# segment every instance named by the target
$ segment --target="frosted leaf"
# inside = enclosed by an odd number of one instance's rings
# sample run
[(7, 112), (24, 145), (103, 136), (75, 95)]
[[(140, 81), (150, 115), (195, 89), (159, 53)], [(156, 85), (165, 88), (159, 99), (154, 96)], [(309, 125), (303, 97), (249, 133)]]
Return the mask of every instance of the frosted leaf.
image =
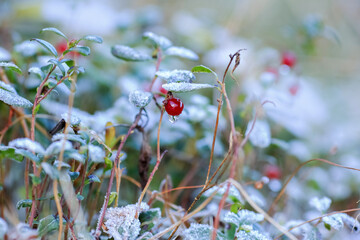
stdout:
[(1, 218), (0, 219), (0, 239), (4, 239), (3, 238), (6, 233), (8, 229), (8, 226), (5, 220)]
[(40, 68), (36, 67), (32, 67), (28, 69), (28, 73), (30, 74), (31, 73), (37, 75), (41, 80), (45, 78), (43, 77), (45, 77), (43, 72), (42, 72)]
[(152, 98), (152, 94), (149, 92), (144, 92), (139, 90), (135, 90), (129, 94), (129, 101), (135, 106), (141, 108), (146, 107), (150, 102)]
[(19, 53), (25, 57), (30, 57), (36, 54), (39, 47), (35, 42), (27, 41), (25, 41), (19, 44), (14, 47), (14, 50)]
[(93, 145), (89, 145), (88, 147), (90, 160), (94, 162), (100, 163), (104, 162), (105, 153), (103, 149), (101, 147)]
[(168, 91), (177, 92), (188, 92), (201, 89), (208, 88), (214, 88), (215, 86), (208, 84), (199, 84), (187, 83), (181, 82), (183, 83), (171, 83), (162, 85), (163, 88)]
[(322, 220), (325, 223), (329, 225), (334, 229), (339, 231), (340, 230), (344, 227), (344, 223), (343, 223), (341, 214), (334, 214), (332, 215), (323, 217)]
[[(304, 224), (291, 230), (291, 233), (298, 235), (302, 233), (302, 232), (306, 232), (311, 230), (311, 225), (309, 223), (305, 223), (307, 224)], [(296, 226), (305, 222), (304, 220), (291, 220), (285, 224), (285, 228), (288, 229), (292, 228)]]
[(11, 56), (9, 52), (5, 49), (1, 47), (0, 48), (0, 61), (9, 61), (11, 60)]
[(147, 39), (152, 42), (152, 44), (156, 47), (161, 47), (162, 49), (166, 49), (172, 46), (172, 42), (168, 39), (166, 37), (160, 36), (154, 33), (150, 32), (146, 32), (143, 34), (143, 38), (146, 39)]
[[(135, 216), (138, 206), (137, 204), (132, 204), (122, 207), (112, 208), (108, 208), (105, 214), (105, 219), (104, 224), (107, 228), (106, 233), (107, 233), (116, 240), (128, 239), (129, 240), (135, 240), (139, 234), (141, 229), (140, 228), (141, 223), (140, 223), (139, 219), (135, 218)], [(145, 203), (141, 203), (140, 208), (140, 213), (149, 209), (149, 206)]]
[(10, 231), (9, 236), (8, 234), (9, 239), (23, 240), (24, 239), (38, 239), (38, 232), (36, 229), (32, 229), (28, 224), (22, 223), (20, 223), (16, 225), (15, 229), (12, 229), (12, 231)]
[(41, 165), (46, 174), (52, 179), (58, 179), (60, 175), (60, 174), (57, 168), (50, 164), (46, 162), (42, 162)]
[(174, 47), (169, 47), (165, 52), (164, 54), (170, 56), (176, 56), (192, 60), (197, 61), (199, 58), (197, 54), (191, 50), (183, 47), (172, 46)]
[(153, 234), (151, 232), (147, 232), (145, 233), (137, 238), (137, 239), (142, 240), (147, 240), (153, 237)]
[(311, 230), (304, 233), (304, 237), (303, 240), (320, 240), (322, 239), (322, 235), (321, 234), (317, 228), (312, 228)]
[(64, 151), (72, 149), (72, 145), (70, 141), (66, 141), (64, 144), (63, 141), (57, 141), (52, 143), (51, 143), (48, 147), (45, 152), (45, 156), (48, 157), (52, 155), (59, 154), (62, 148), (64, 148)]
[(255, 123), (253, 130), (250, 132), (251, 129), (253, 124), (253, 120), (248, 123), (248, 124), (246, 132), (246, 137), (249, 133), (250, 134), (249, 139), (251, 143), (255, 146), (262, 148), (268, 147), (270, 145), (271, 141), (271, 132), (270, 127), (267, 121), (261, 120), (257, 120)]
[[(70, 125), (75, 126), (79, 126), (81, 122), (81, 119), (76, 116), (77, 115), (71, 114), (70, 121)], [(69, 117), (69, 114), (68, 113), (65, 113), (61, 114), (61, 117), (66, 121), (68, 121)]]
[(84, 163), (84, 157), (83, 155), (78, 153), (79, 152), (69, 152), (71, 153), (66, 153), (64, 154), (64, 158), (69, 159), (73, 159), (79, 162)]
[(250, 225), (263, 220), (264, 218), (265, 217), (261, 214), (256, 213), (245, 209), (241, 210), (236, 214), (232, 212), (229, 212), (225, 215), (224, 220), (226, 222), (235, 224), (237, 226), (246, 225)]
[(167, 83), (181, 83), (179, 82), (186, 83), (190, 83), (196, 79), (195, 75), (190, 71), (184, 70), (175, 70), (171, 71), (159, 71), (155, 73), (158, 78), (159, 76), (159, 78), (167, 81)]
[(18, 73), (21, 74), (22, 72), (20, 68), (18, 66), (11, 62), (0, 62), (0, 67), (4, 67), (9, 68), (9, 69)]
[(240, 230), (235, 235), (235, 236), (237, 239), (250, 240), (270, 240), (270, 238), (256, 230), (252, 230), (248, 231)]
[[(211, 239), (213, 228), (212, 226), (204, 224), (192, 223), (191, 223), (190, 227), (184, 231), (182, 235), (183, 235), (184, 239), (191, 240), (207, 240)], [(226, 238), (219, 232), (218, 233), (216, 239), (218, 240), (222, 240)]]
[(360, 225), (358, 220), (344, 213), (341, 213), (336, 215), (340, 215), (342, 218), (344, 225), (349, 228), (352, 232), (358, 233), (360, 229)]
[(332, 201), (331, 200), (330, 198), (326, 197), (324, 197), (320, 199), (317, 197), (315, 197), (311, 199), (310, 198), (309, 205), (315, 208), (322, 213), (326, 212), (330, 206)]
[(30, 101), (18, 95), (13, 87), (9, 85), (2, 82), (0, 82), (0, 100), (9, 105), (18, 107), (27, 108), (31, 108), (33, 105)]
[(72, 167), (70, 165), (62, 161), (60, 162), (59, 160), (55, 160), (53, 165), (54, 165), (57, 169), (60, 164), (60, 168), (65, 168), (69, 169)]
[[(231, 199), (234, 198), (242, 203), (244, 203), (244, 201), (239, 192), (233, 185), (231, 185), (228, 194), (228, 199), (232, 201), (230, 202), (235, 202)], [(220, 196), (221, 197), (225, 194), (227, 187), (228, 186), (223, 186), (219, 188), (218, 186), (215, 186), (211, 188), (204, 192), (204, 196), (209, 197), (214, 191), (218, 190), (216, 196)]]
[(116, 45), (111, 48), (111, 53), (116, 57), (126, 61), (146, 61), (151, 59), (152, 58), (148, 55), (144, 53), (142, 53), (137, 50), (127, 46), (121, 45)]
[(40, 143), (30, 140), (32, 139), (26, 138), (19, 138), (14, 140), (13, 139), (10, 143), (9, 141), (9, 146), (11, 147), (28, 150), (28, 151), (41, 154), (43, 155), (45, 153), (45, 149), (40, 145)]
[[(87, 144), (86, 143), (86, 142), (80, 135), (72, 134), (66, 134), (66, 138), (67, 140), (81, 143), (83, 145)], [(55, 134), (52, 138), (52, 140), (53, 142), (58, 141), (64, 139), (65, 139), (65, 134), (61, 133), (59, 133)]]

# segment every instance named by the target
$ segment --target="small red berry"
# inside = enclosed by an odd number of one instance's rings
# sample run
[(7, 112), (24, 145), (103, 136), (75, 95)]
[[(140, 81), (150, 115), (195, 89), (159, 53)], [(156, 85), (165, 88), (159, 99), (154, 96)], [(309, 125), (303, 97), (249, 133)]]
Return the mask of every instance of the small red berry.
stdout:
[(292, 52), (284, 52), (282, 55), (282, 64), (285, 65), (289, 66), (290, 68), (294, 67), (297, 61), (296, 55)]
[(168, 114), (172, 116), (177, 116), (181, 114), (183, 110), (184, 106), (184, 105), (180, 99), (173, 97), (168, 99), (167, 99), (165, 103), (165, 109)]
[(274, 165), (266, 165), (264, 171), (264, 175), (268, 177), (270, 179), (280, 179), (281, 175), (281, 172), (278, 166)]

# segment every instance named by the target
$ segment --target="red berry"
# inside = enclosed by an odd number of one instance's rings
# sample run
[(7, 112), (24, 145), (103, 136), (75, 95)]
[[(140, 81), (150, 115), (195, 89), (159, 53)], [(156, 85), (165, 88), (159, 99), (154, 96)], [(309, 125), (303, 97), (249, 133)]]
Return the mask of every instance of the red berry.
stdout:
[(268, 177), (270, 179), (280, 179), (281, 175), (281, 172), (278, 166), (274, 165), (266, 165), (264, 171), (264, 175)]
[(297, 60), (296, 55), (292, 52), (284, 52), (282, 55), (282, 64), (285, 65), (289, 66), (291, 68), (295, 66)]
[(172, 98), (166, 100), (165, 107), (166, 112), (170, 115), (173, 116), (177, 116), (181, 114), (183, 110), (184, 106), (184, 105), (180, 99), (172, 97)]
[(66, 41), (62, 41), (55, 45), (57, 51), (58, 51), (59, 54), (62, 54), (67, 48), (67, 43)]

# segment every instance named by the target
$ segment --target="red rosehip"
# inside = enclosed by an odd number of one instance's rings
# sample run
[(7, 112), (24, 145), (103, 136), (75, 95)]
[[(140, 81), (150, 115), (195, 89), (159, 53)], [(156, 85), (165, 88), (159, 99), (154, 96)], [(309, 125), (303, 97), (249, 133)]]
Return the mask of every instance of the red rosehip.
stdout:
[[(55, 47), (58, 53), (61, 54), (66, 50), (67, 50), (68, 46), (68, 43), (66, 41), (62, 41), (58, 43)], [(77, 52), (69, 52), (71, 53), (66, 53), (73, 58), (75, 57), (79, 57), (81, 55)]]
[(278, 166), (274, 165), (266, 165), (264, 171), (264, 175), (268, 177), (270, 179), (280, 179), (281, 175), (281, 171)]
[(297, 60), (296, 55), (292, 52), (284, 52), (282, 55), (282, 64), (285, 65), (289, 66), (291, 68), (295, 66)]
[(181, 114), (183, 110), (184, 106), (184, 105), (180, 99), (172, 97), (172, 98), (167, 99), (165, 105), (165, 109), (168, 114), (172, 116), (177, 116)]

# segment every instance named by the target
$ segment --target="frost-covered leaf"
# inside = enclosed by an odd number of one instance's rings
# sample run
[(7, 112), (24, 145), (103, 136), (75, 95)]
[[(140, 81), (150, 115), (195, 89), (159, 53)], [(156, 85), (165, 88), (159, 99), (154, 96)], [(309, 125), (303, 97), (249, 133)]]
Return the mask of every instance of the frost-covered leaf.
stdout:
[(156, 72), (156, 76), (159, 77), (159, 78), (167, 81), (167, 83), (182, 83), (180, 82), (186, 83), (190, 83), (194, 81), (196, 79), (194, 74), (192, 72), (185, 70), (174, 70), (172, 71), (160, 71)]
[[(81, 145), (85, 145), (86, 143), (87, 142), (83, 139), (81, 135), (73, 134), (68, 133), (67, 135), (66, 133), (66, 138), (67, 140), (81, 143)], [(53, 142), (61, 140), (65, 138), (65, 134), (61, 133), (59, 133), (55, 134), (52, 138), (52, 140)]]
[(31, 67), (30, 69), (29, 67), (28, 73), (31, 74), (31, 73), (36, 75), (42, 80), (44, 79), (45, 75), (41, 70), (40, 68), (36, 67)]
[(103, 44), (103, 40), (102, 37), (94, 35), (87, 35), (83, 37), (79, 40), (85, 40), (101, 44), (102, 42)]
[(143, 212), (139, 215), (139, 219), (141, 223), (141, 230), (140, 234), (142, 234), (149, 231), (154, 227), (156, 222), (161, 216), (161, 212), (159, 208), (153, 208)]
[(8, 235), (9, 239), (14, 239), (18, 240), (27, 239), (37, 239), (38, 237), (38, 232), (36, 229), (32, 229), (28, 224), (22, 223), (18, 223), (15, 228), (8, 232)]
[(240, 240), (240, 239), (247, 240), (270, 240), (270, 238), (256, 230), (252, 230), (248, 231), (241, 230), (237, 232), (235, 236), (236, 236), (236, 238)]
[(31, 207), (32, 203), (32, 200), (30, 199), (23, 199), (19, 201), (18, 201), (16, 205), (16, 207), (19, 211), (20, 208), (24, 208)]
[(97, 183), (101, 182), (99, 178), (95, 175), (90, 175), (89, 174), (88, 179), (85, 180), (85, 185), (89, 184), (90, 183), (97, 182)]
[(52, 143), (48, 146), (48, 147), (45, 152), (45, 156), (48, 157), (52, 155), (55, 155), (60, 153), (63, 148), (64, 151), (72, 149), (72, 145), (70, 141), (57, 141)]
[(46, 162), (42, 162), (44, 163), (41, 163), (41, 165), (46, 174), (52, 179), (58, 179), (60, 175), (59, 171), (52, 165)]
[(29, 159), (37, 163), (41, 162), (40, 161), (39, 157), (38, 157), (31, 152), (23, 149), (15, 149), (15, 154), (21, 155), (21, 156)]
[(11, 55), (7, 50), (2, 47), (0, 47), (0, 61), (10, 61), (11, 59)]
[(358, 233), (360, 230), (360, 225), (358, 220), (344, 213), (340, 213), (339, 215), (341, 215), (342, 219), (344, 224), (350, 231)]
[(160, 36), (154, 33), (150, 32), (146, 32), (143, 34), (143, 38), (151, 42), (155, 47), (159, 47), (163, 49), (166, 49), (172, 46), (172, 42), (168, 39), (166, 37)]
[(16, 148), (4, 146), (0, 146), (0, 158), (6, 159), (4, 158), (6, 158), (20, 162), (22, 162), (24, 158), (24, 157), (28, 158), (33, 161), (38, 162), (40, 162), (40, 159), (35, 155), (31, 152), (27, 150)]
[(91, 52), (89, 47), (83, 46), (75, 46), (77, 47), (73, 47), (63, 52), (63, 56), (64, 55), (70, 52), (76, 52), (84, 56), (86, 56), (90, 55)]
[(72, 159), (77, 161), (81, 163), (84, 163), (85, 161), (85, 159), (84, 155), (79, 153), (75, 150), (71, 151), (68, 151), (64, 153), (64, 159)]
[(0, 101), (2, 101), (7, 104), (12, 106), (26, 108), (31, 108), (33, 105), (30, 101), (18, 95), (13, 87), (3, 82), (0, 82)]
[(4, 236), (8, 230), (8, 226), (5, 220), (1, 218), (0, 219), (0, 239), (3, 239), (4, 237)]
[[(135, 240), (140, 232), (140, 226), (141, 224), (138, 218), (134, 218), (137, 211), (138, 205), (136, 204), (132, 204), (122, 207), (112, 208), (108, 208), (105, 214), (105, 219), (104, 224), (108, 230), (104, 231), (116, 240), (124, 240), (122, 239)], [(145, 203), (141, 203), (139, 210), (140, 213), (149, 209), (149, 206)]]
[(241, 210), (236, 214), (232, 212), (229, 212), (225, 215), (224, 220), (224, 221), (228, 223), (232, 223), (236, 225), (237, 226), (246, 225), (250, 225), (263, 220), (264, 218), (265, 217), (261, 214), (255, 213), (255, 212), (244, 209), (242, 210)]
[(317, 228), (312, 228), (311, 230), (304, 233), (304, 237), (303, 240), (320, 240), (322, 239), (322, 235), (321, 234)]
[(322, 220), (324, 223), (329, 225), (334, 229), (339, 231), (340, 230), (343, 228), (344, 224), (342, 220), (342, 216), (339, 214), (334, 214), (332, 215), (323, 217)]
[[(244, 203), (244, 201), (239, 191), (232, 185), (231, 184), (228, 194), (228, 200), (233, 203), (238, 202)], [(216, 197), (222, 198), (226, 191), (227, 186), (223, 186), (219, 188), (218, 186), (215, 186), (211, 188), (204, 192), (204, 196), (208, 197), (215, 191), (217, 191)]]
[[(204, 224), (192, 223), (191, 223), (190, 227), (183, 232), (183, 235), (184, 239), (191, 240), (207, 240), (211, 239), (213, 228), (212, 226)], [(216, 239), (219, 240), (225, 240), (225, 238), (223, 234), (218, 231)]]
[(58, 67), (62, 74), (65, 75), (65, 69), (61, 62), (56, 59), (50, 59), (48, 62), (53, 64)]
[(203, 65), (200, 65), (193, 67), (191, 71), (194, 73), (212, 73), (216, 78), (217, 80), (218, 78), (218, 77), (216, 73), (211, 69)]
[(165, 55), (170, 56), (176, 56), (192, 60), (197, 61), (199, 58), (197, 54), (191, 50), (183, 47), (171, 46), (173, 47), (169, 47), (164, 53)]
[(100, 163), (104, 162), (105, 154), (104, 150), (101, 147), (93, 145), (89, 145), (88, 147), (90, 160), (94, 162)]
[[(74, 114), (71, 114), (70, 121), (70, 123), (69, 124), (76, 127), (80, 125), (81, 121), (81, 119)], [(67, 121), (69, 120), (69, 116), (68, 113), (64, 113), (62, 115), (61, 113), (62, 120), (63, 118), (66, 122)]]
[(214, 88), (215, 86), (208, 84), (201, 84), (187, 83), (181, 82), (183, 83), (171, 83), (162, 85), (163, 88), (168, 91), (177, 92), (188, 92), (197, 90), (201, 89), (210, 88)]
[(251, 143), (255, 146), (259, 147), (264, 148), (269, 146), (271, 142), (271, 132), (270, 127), (267, 121), (261, 120), (257, 120), (255, 123), (253, 130), (250, 132), (251, 129), (253, 124), (253, 120), (248, 123), (248, 124), (245, 136), (246, 135), (250, 134), (249, 139)]
[(42, 33), (46, 31), (52, 32), (66, 39), (67, 41), (68, 39), (65, 35), (65, 34), (61, 32), (61, 31), (56, 28), (52, 27), (48, 27), (50, 28), (45, 28), (40, 31), (40, 33)]
[(53, 215), (50, 215), (46, 217), (41, 219), (38, 226), (39, 237), (41, 237), (53, 231), (58, 230), (59, 226), (59, 219), (54, 217)]
[(320, 212), (322, 213), (326, 212), (329, 208), (331, 204), (331, 199), (325, 196), (326, 197), (321, 198), (315, 197), (311, 199), (310, 198), (309, 205), (315, 208)]
[(9, 146), (12, 147), (20, 149), (24, 149), (29, 151), (31, 152), (38, 153), (44, 155), (45, 151), (45, 150), (40, 144), (40, 143), (30, 140), (32, 139), (26, 138), (19, 138), (14, 140), (13, 139), (10, 143), (9, 141)]
[(116, 57), (126, 61), (146, 61), (151, 59), (151, 56), (148, 55), (144, 53), (142, 53), (137, 50), (127, 46), (121, 45), (116, 45), (111, 48), (111, 53)]
[(152, 94), (149, 92), (145, 92), (138, 90), (134, 90), (136, 91), (132, 91), (129, 95), (129, 101), (135, 106), (141, 108), (146, 107), (150, 102), (152, 98)]
[(32, 41), (36, 41), (42, 45), (44, 47), (51, 53), (56, 57), (58, 57), (58, 54), (54, 46), (48, 42), (44, 40), (35, 38), (30, 40)]
[(58, 168), (60, 164), (60, 169), (64, 169), (63, 168), (68, 170), (69, 169), (72, 167), (67, 163), (63, 161), (55, 160), (53, 165), (57, 168)]
[(11, 62), (0, 62), (0, 67), (4, 67), (9, 69), (20, 74), (22, 73), (21, 69), (18, 66)]

